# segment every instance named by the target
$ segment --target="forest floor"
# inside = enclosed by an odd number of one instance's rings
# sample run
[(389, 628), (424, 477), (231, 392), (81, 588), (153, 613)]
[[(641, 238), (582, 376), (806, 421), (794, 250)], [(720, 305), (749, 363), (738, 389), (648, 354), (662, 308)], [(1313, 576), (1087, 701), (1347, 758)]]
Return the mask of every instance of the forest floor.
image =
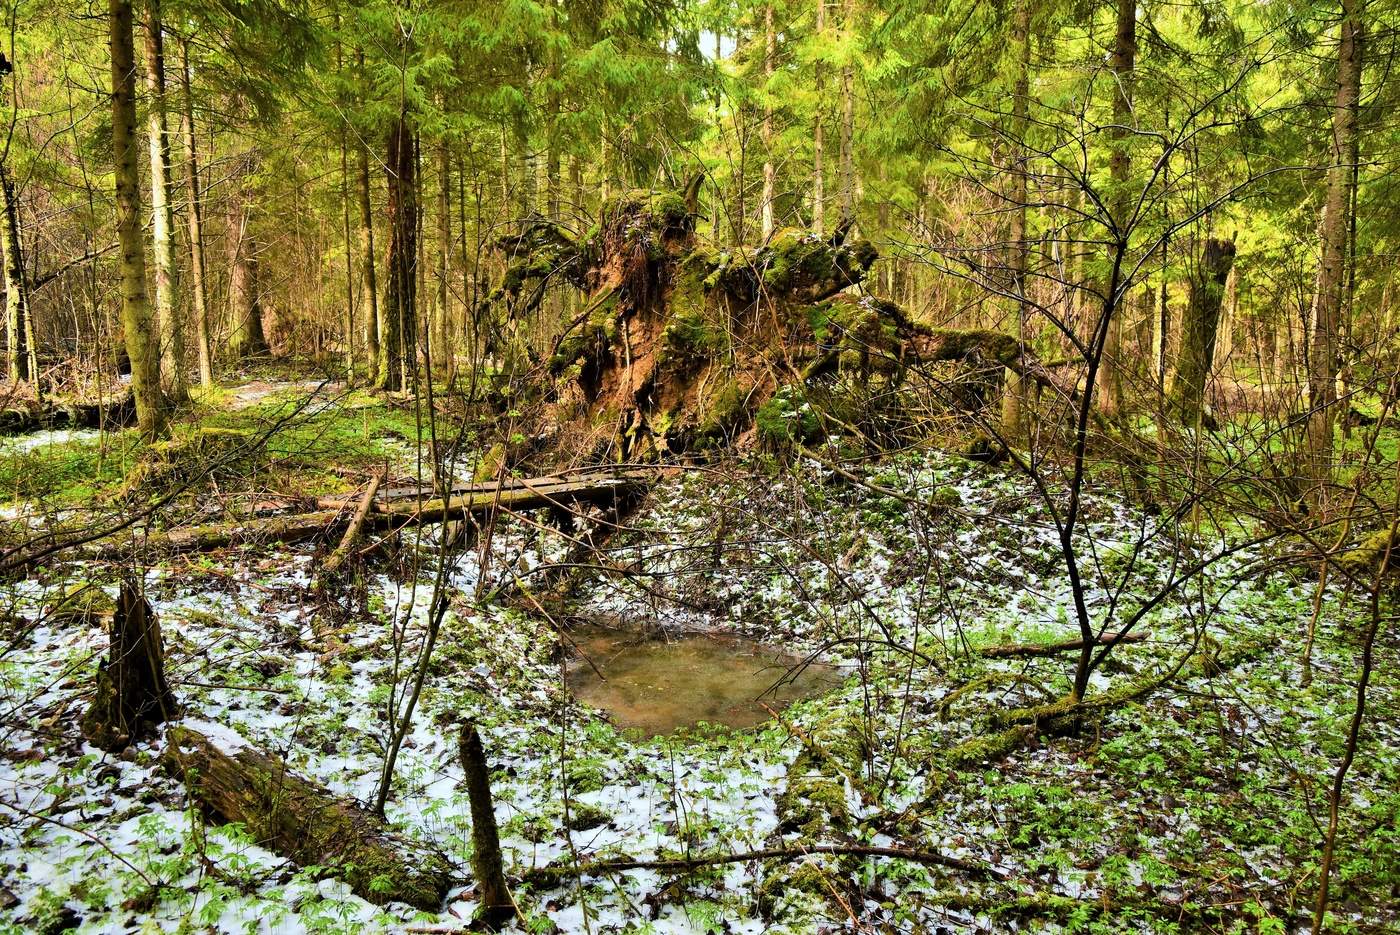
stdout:
[[(753, 729), (701, 726), (649, 739), (622, 730), (569, 694), (566, 645), (548, 620), (495, 598), (498, 587), (568, 552), (564, 534), (531, 518), (502, 520), (485, 547), (441, 552), (429, 527), (366, 567), (342, 594), (313, 586), (327, 544), (246, 547), (151, 562), (144, 588), (162, 623), (169, 676), (187, 722), (237, 734), (341, 794), (372, 800), (384, 756), (389, 698), (421, 641), (436, 570), (444, 562), (452, 598), (414, 726), (401, 754), (386, 815), (394, 827), (449, 856), (457, 883), (439, 914), (368, 903), (314, 867), (295, 867), (231, 825), (205, 827), (181, 783), (158, 769), (156, 740), (111, 757), (84, 743), (77, 726), (107, 644), (99, 601), (76, 613), (48, 612), (78, 583), (115, 596), (119, 565), (59, 562), (0, 587), (11, 635), (0, 646), (0, 903), (0, 931), (457, 931), (474, 912), (469, 812), (457, 744), (460, 725), (474, 720), (488, 750), (509, 877), (559, 862), (859, 844), (931, 850), (987, 867), (987, 875), (881, 857), (825, 854), (717, 865), (683, 877), (646, 868), (514, 886), (523, 930), (575, 932), (1203, 932), (1299, 931), (1310, 915), (1331, 780), (1353, 707), (1364, 603), (1334, 588), (1324, 596), (1307, 684), (1299, 662), (1316, 584), (1257, 547), (1232, 552), (1146, 615), (1148, 641), (1117, 647), (1094, 679), (1095, 694), (1181, 668), (1167, 684), (1068, 737), (1041, 739), (993, 760), (950, 754), (989, 734), (996, 712), (1065, 695), (1071, 658), (988, 658), (985, 647), (1077, 638), (1055, 533), (1035, 487), (1008, 471), (925, 450), (844, 468), (871, 483), (863, 487), (809, 457), (778, 466), (762, 459), (683, 470), (662, 480), (606, 553), (618, 573), (587, 578), (563, 618), (739, 634), (838, 666), (839, 685)], [(255, 463), (230, 463), (180, 501), (181, 519), (281, 506), (315, 494), (352, 491), (377, 464), (411, 475), (419, 463), (417, 408), (333, 386), (272, 379), (209, 395), (199, 406), (201, 423), (244, 433), (282, 424)], [(1385, 628), (1365, 726), (1343, 798), (1333, 932), (1400, 931), (1400, 637)], [(37, 525), (77, 526), (108, 510), (139, 455), (127, 436), (70, 431), (0, 439), (0, 518), (11, 536)], [(1155, 533), (1158, 522), (1106, 494), (1090, 497), (1082, 540), (1095, 618), (1114, 621), (1164, 585), (1180, 557), (1221, 549), (1229, 539), (1172, 545)], [(329, 619), (346, 649), (328, 655), (316, 634)]]

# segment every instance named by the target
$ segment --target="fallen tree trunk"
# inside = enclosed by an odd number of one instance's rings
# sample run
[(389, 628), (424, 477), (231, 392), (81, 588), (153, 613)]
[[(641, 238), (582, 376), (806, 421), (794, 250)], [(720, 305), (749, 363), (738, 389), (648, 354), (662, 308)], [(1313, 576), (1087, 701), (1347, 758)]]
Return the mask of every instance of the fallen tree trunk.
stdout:
[(362, 528), (374, 502), (376, 494), (380, 487), (381, 478), (378, 474), (371, 479), (353, 516), (337, 548), (328, 558), (321, 568), (321, 575), (330, 576), (335, 574), (351, 553), (351, 549)]
[(55, 400), (13, 406), (0, 411), (0, 434), (21, 434), (56, 428), (121, 428), (135, 423), (135, 408), (130, 394), (118, 399), (98, 402), (87, 402)]
[[(538, 484), (529, 479), (494, 485), (474, 485), (469, 494), (418, 501), (373, 502), (361, 528), (390, 532), (407, 527), (440, 522), (495, 510), (520, 511), (581, 503), (607, 504), (645, 488), (642, 477), (655, 477), (655, 472), (622, 471), (618, 472), (592, 472), (575, 479), (557, 478)], [(275, 543), (292, 544), (330, 535), (349, 522), (341, 507), (300, 514), (291, 514), (183, 528), (137, 536), (124, 543), (102, 541), (88, 545), (80, 555), (94, 559), (122, 559), (144, 551), (173, 554), (207, 551), (239, 545)]]
[(257, 843), (302, 865), (318, 865), (348, 884), (355, 893), (372, 903), (402, 902), (427, 912), (439, 910), (451, 880), (451, 869), (443, 857), (392, 831), (380, 818), (314, 782), (290, 772), (281, 760), (258, 751), (237, 738), (221, 737), (219, 741), (189, 726), (173, 725), (167, 732), (168, 745), (162, 756), (162, 766), (183, 781), (200, 805), (225, 821), (242, 823)]
[[(1085, 640), (1068, 640), (1049, 644), (1006, 644), (978, 650), (978, 654), (987, 658), (1027, 658), (1051, 656), (1061, 653), (1079, 651), (1085, 647)], [(1144, 631), (1123, 633), (1103, 634), (1090, 641), (1090, 645), (1105, 646), (1123, 643), (1136, 643), (1146, 641), (1150, 635)]]
[(933, 852), (901, 847), (847, 844), (814, 844), (800, 847), (766, 849), (735, 853), (703, 855), (690, 858), (643, 860), (618, 859), (583, 862), (571, 865), (552, 865), (529, 871), (524, 878), (533, 883), (546, 883), (560, 879), (639, 869), (670, 873), (689, 873), (709, 866), (765, 860), (791, 860), (818, 854), (878, 857), (905, 860), (929, 866), (938, 866), (957, 870), (974, 877), (982, 878), (1002, 875), (989, 866)]

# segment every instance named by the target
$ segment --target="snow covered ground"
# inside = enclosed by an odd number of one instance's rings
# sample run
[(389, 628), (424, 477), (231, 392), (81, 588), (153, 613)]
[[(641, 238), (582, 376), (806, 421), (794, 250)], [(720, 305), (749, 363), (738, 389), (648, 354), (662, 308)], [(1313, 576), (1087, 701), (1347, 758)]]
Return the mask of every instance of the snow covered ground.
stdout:
[[(452, 554), (446, 576), (450, 605), (413, 730), (400, 755), (387, 817), (400, 830), (448, 856), (459, 878), (440, 914), (371, 905), (313, 868), (298, 868), (252, 841), (237, 827), (209, 825), (191, 808), (180, 781), (158, 769), (158, 739), (110, 757), (83, 743), (77, 728), (107, 636), (95, 623), (45, 613), (64, 586), (87, 579), (115, 594), (116, 569), (67, 567), (5, 586), (16, 622), (0, 653), (0, 905), (11, 920), (0, 931), (440, 932), (465, 929), (473, 913), (469, 813), (457, 751), (459, 726), (475, 721), (488, 749), (509, 872), (601, 856), (657, 857), (803, 845), (819, 839), (783, 823), (792, 764), (812, 742), (860, 750), (843, 782), (850, 823), (821, 839), (929, 849), (992, 866), (1005, 880), (989, 883), (900, 861), (822, 856), (784, 862), (731, 864), (683, 879), (639, 869), (516, 894), (528, 930), (573, 932), (952, 931), (1062, 930), (1175, 931), (1202, 905), (1251, 927), (1298, 925), (1316, 846), (1315, 819), (1349, 708), (1356, 607), (1328, 598), (1311, 686), (1298, 685), (1295, 643), (1310, 613), (1310, 586), (1261, 569), (1255, 549), (1231, 555), (1145, 616), (1148, 645), (1121, 648), (1095, 676), (1095, 691), (1172, 666), (1203, 636), (1226, 646), (1267, 639), (1271, 646), (1223, 675), (1196, 674), (1109, 719), (1097, 734), (1031, 745), (1001, 762), (945, 771), (938, 757), (985, 730), (986, 711), (1056, 698), (1067, 689), (1065, 659), (986, 663), (966, 651), (989, 644), (1070, 638), (1077, 634), (1054, 526), (1031, 486), (1007, 474), (933, 454), (900, 459), (869, 475), (875, 490), (851, 486), (812, 461), (778, 477), (759, 470), (696, 471), (662, 485), (607, 556), (636, 574), (594, 578), (577, 597), (577, 615), (734, 632), (852, 667), (844, 686), (752, 732), (711, 729), (648, 741), (625, 736), (567, 695), (558, 640), (546, 620), (487, 599), (499, 585), (566, 554), (563, 536), (536, 523), (502, 522), (488, 550)], [(406, 548), (349, 594), (319, 595), (310, 549), (249, 548), (145, 570), (144, 588), (162, 623), (172, 684), (187, 722), (276, 754), (337, 793), (369, 801), (379, 780), (389, 720), (426, 629), (437, 552)], [(1150, 535), (1157, 520), (1095, 497), (1082, 544), (1096, 620), (1119, 621), (1172, 578), (1173, 560), (1220, 545), (1180, 546)], [(1365, 758), (1349, 784), (1347, 828), (1399, 827), (1397, 680), (1389, 674), (1376, 684)], [(1350, 840), (1341, 911), (1364, 931), (1400, 923), (1394, 902), (1365, 882), (1367, 863), (1396, 858), (1395, 835)], [(317, 630), (336, 625), (350, 649), (327, 657)], [(998, 914), (1013, 899), (1039, 900), (1040, 912)], [(1016, 674), (956, 695), (951, 691), (989, 673)]]

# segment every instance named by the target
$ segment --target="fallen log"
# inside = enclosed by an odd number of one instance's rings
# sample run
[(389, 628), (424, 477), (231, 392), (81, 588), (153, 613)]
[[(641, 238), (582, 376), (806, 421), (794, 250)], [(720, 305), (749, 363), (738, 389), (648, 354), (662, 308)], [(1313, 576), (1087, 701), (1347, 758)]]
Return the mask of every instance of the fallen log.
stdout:
[(129, 394), (118, 399), (98, 402), (47, 400), (41, 403), (25, 403), (0, 410), (0, 434), (23, 434), (52, 428), (120, 428), (135, 423), (135, 410), (132, 398)]
[[(978, 650), (978, 654), (986, 658), (1028, 658), (1052, 656), (1060, 653), (1079, 651), (1087, 644), (1082, 640), (1068, 640), (1049, 644), (1004, 644)], [(1122, 633), (1102, 634), (1090, 641), (1088, 645), (1101, 646), (1116, 645), (1122, 643), (1137, 643), (1146, 641), (1150, 635), (1145, 632), (1128, 632)]]
[(440, 909), (453, 873), (444, 857), (394, 832), (377, 816), (312, 781), (290, 772), (280, 759), (258, 751), (227, 731), (217, 731), (220, 740), (186, 725), (172, 725), (167, 732), (167, 746), (161, 757), (163, 768), (183, 781), (200, 805), (224, 821), (241, 822), (257, 843), (302, 865), (327, 867), (328, 875), (344, 880), (356, 894), (374, 904), (401, 902), (428, 912)]
[[(471, 493), (445, 498), (392, 502), (374, 501), (363, 522), (363, 529), (390, 532), (416, 525), (430, 524), (495, 510), (520, 511), (580, 503), (607, 504), (646, 488), (641, 473), (635, 471), (600, 475), (534, 486), (529, 479), (501, 485), (475, 485)], [(273, 543), (292, 544), (331, 535), (350, 522), (342, 507), (299, 514), (291, 514), (188, 527), (136, 536), (125, 542), (101, 541), (86, 545), (78, 556), (93, 559), (122, 559), (144, 551), (171, 554), (200, 552), (241, 545)], [(654, 477), (656, 472), (647, 472), (645, 476)]]
[(321, 573), (324, 577), (334, 575), (344, 563), (369, 514), (381, 482), (380, 475), (375, 475), (371, 479), (353, 516), (338, 546), (322, 566)]
[(627, 859), (588, 861), (569, 865), (550, 865), (526, 872), (525, 879), (532, 883), (546, 883), (561, 879), (640, 869), (679, 874), (688, 873), (709, 866), (765, 860), (791, 860), (818, 854), (876, 857), (905, 860), (924, 865), (945, 867), (979, 878), (1005, 876), (989, 865), (964, 860), (935, 852), (903, 847), (845, 844), (813, 844), (789, 848), (774, 848), (734, 853), (703, 855), (694, 857), (650, 860), (633, 860)]

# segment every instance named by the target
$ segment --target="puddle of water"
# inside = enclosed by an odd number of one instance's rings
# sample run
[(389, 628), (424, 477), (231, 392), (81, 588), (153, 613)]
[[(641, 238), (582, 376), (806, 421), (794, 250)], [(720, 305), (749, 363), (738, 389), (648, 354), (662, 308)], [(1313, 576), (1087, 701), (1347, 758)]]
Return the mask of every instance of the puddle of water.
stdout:
[(615, 725), (652, 737), (703, 722), (739, 728), (753, 727), (772, 717), (764, 705), (779, 711), (798, 700), (819, 695), (839, 685), (840, 676), (829, 666), (810, 665), (790, 679), (785, 677), (797, 659), (771, 647), (735, 637), (689, 634), (669, 638), (588, 624), (570, 631), (579, 651), (601, 671), (603, 678), (585, 660), (576, 656), (569, 661), (569, 685), (576, 698), (608, 713)]

